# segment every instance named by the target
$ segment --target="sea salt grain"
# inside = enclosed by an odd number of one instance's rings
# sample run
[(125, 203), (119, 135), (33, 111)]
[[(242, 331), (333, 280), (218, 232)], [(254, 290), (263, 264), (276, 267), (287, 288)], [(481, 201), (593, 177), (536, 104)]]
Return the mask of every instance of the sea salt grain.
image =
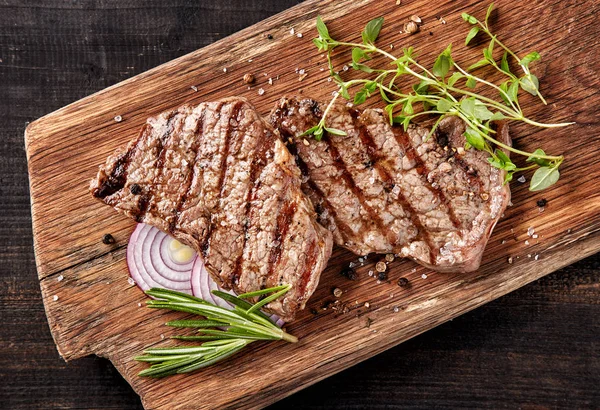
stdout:
[(135, 284), (135, 282), (133, 278), (129, 277), (128, 279), (128, 283), (132, 286), (136, 285)]
[(427, 279), (428, 276), (425, 274), (423, 274), (421, 275), (422, 279)]
[(122, 120), (122, 116), (118, 115), (114, 117), (114, 121), (117, 122), (121, 122)]
[(190, 88), (195, 92), (199, 91), (197, 90), (199, 89), (195, 86), (193, 84)]
[(521, 176), (516, 180), (520, 183), (525, 183), (526, 181), (526, 180), (525, 176)]
[(223, 68), (223, 72), (226, 73), (227, 73), (227, 68)]
[(59, 275), (57, 278), (57, 282), (61, 282), (64, 278), (64, 277), (63, 275)]
[(292, 28), (290, 30), (290, 35), (294, 35), (295, 34), (295, 30), (296, 29)]
[(258, 95), (262, 96), (263, 94), (264, 96), (265, 90), (262, 88), (260, 88), (258, 91)]
[(53, 301), (58, 301), (59, 297), (56, 295), (53, 296)]
[(532, 237), (535, 232), (535, 229), (533, 227), (529, 227), (527, 231), (528, 236)]
[(303, 34), (301, 33), (297, 33), (297, 37), (300, 38), (304, 37), (303, 36)]

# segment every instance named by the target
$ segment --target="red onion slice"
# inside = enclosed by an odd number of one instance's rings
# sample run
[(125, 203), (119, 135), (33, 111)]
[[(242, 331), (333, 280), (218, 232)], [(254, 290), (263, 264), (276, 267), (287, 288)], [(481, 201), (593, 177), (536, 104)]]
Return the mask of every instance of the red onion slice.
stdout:
[[(205, 268), (203, 260), (199, 255), (195, 255), (191, 260), (181, 262), (172, 257), (170, 248), (173, 238), (156, 228), (146, 224), (139, 223), (131, 236), (127, 249), (127, 261), (130, 274), (137, 285), (144, 291), (154, 287), (169, 289), (192, 294), (218, 306), (229, 309), (233, 306), (228, 302), (212, 294), (212, 290), (219, 290), (234, 295), (234, 291), (222, 289), (212, 278)], [(276, 315), (271, 315), (271, 319), (280, 327), (286, 323)]]
[(190, 283), (191, 271), (183, 272), (170, 270), (167, 266), (165, 262), (160, 256), (159, 248), (155, 244), (159, 244), (165, 234), (157, 229), (145, 224), (138, 224), (130, 239), (127, 250), (127, 262), (131, 276), (141, 289), (145, 291), (153, 287), (157, 287), (175, 290), (187, 293), (191, 293), (191, 287)]

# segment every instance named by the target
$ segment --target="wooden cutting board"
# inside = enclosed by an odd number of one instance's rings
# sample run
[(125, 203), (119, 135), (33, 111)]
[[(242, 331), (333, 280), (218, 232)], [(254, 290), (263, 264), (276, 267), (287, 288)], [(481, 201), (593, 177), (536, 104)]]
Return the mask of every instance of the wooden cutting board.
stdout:
[[(528, 193), (527, 184), (513, 183), (513, 206), (509, 208), (490, 239), (480, 271), (468, 274), (435, 274), (409, 261), (394, 261), (390, 266), (388, 280), (380, 283), (369, 274), (378, 258), (370, 256), (358, 270), (361, 279), (349, 282), (339, 272), (358, 257), (337, 248), (307, 309), (287, 329), (301, 340), (298, 344), (260, 343), (231, 360), (194, 374), (155, 380), (135, 376), (144, 366), (131, 359), (146, 347), (167, 345), (170, 331), (163, 322), (180, 314), (159, 312), (142, 307), (145, 297), (138, 288), (129, 284), (124, 250), (135, 223), (90, 198), (87, 185), (109, 153), (135, 136), (147, 117), (179, 105), (234, 95), (247, 96), (264, 115), (284, 93), (328, 99), (335, 87), (327, 79), (324, 60), (309, 40), (315, 36), (315, 17), (322, 14), (336, 38), (355, 41), (367, 20), (383, 15), (387, 19), (379, 43), (384, 49), (413, 45), (428, 65), (449, 42), (453, 42), (455, 59), (468, 65), (478, 59), (483, 42), (470, 48), (462, 46), (468, 27), (459, 17), (463, 10), (483, 17), (488, 3), (414, 0), (346, 1), (331, 0), (306, 2), (214, 44), (149, 71), (72, 104), (30, 124), (25, 134), (29, 167), (35, 251), (39, 277), (49, 323), (60, 354), (67, 361), (90, 354), (107, 357), (136, 390), (146, 408), (251, 408), (264, 406), (590, 254), (600, 250), (600, 128), (597, 110), (600, 100), (598, 2), (531, 1), (524, 4), (500, 0), (494, 29), (509, 46), (523, 54), (538, 49), (544, 58), (534, 66), (550, 105), (543, 107), (534, 98), (523, 97), (524, 110), (531, 117), (544, 122), (577, 121), (577, 125), (565, 129), (542, 130), (516, 125), (512, 130), (515, 146), (531, 151), (542, 144), (547, 153), (563, 153), (566, 158), (559, 184), (544, 193)], [(411, 14), (418, 14), (424, 22), (419, 33), (411, 36), (399, 32)], [(253, 73), (258, 82), (250, 88), (241, 81), (245, 73)], [(103, 234), (110, 233), (117, 239), (113, 246), (101, 243)], [(337, 305), (331, 292), (335, 286), (344, 291)], [(542, 213), (536, 202), (544, 197), (548, 202)], [(334, 59), (341, 67), (349, 58), (347, 54)], [(400, 277), (408, 279), (408, 288), (396, 285)], [(526, 232), (532, 226), (540, 237), (533, 239)]]

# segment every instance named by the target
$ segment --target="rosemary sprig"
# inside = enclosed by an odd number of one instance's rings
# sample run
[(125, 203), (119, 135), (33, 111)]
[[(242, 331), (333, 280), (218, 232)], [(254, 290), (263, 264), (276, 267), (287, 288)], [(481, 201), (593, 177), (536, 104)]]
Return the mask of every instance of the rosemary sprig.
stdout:
[[(161, 377), (181, 373), (186, 373), (206, 367), (231, 356), (253, 342), (259, 340), (283, 340), (293, 343), (297, 342), (297, 338), (287, 333), (280, 328), (267, 316), (258, 309), (283, 295), (290, 289), (291, 285), (284, 285), (236, 296), (218, 291), (211, 292), (216, 296), (223, 298), (234, 305), (232, 310), (220, 307), (199, 298), (171, 290), (155, 288), (148, 290), (147, 294), (157, 299), (145, 302), (151, 308), (166, 309), (196, 314), (205, 318), (201, 320), (178, 320), (169, 322), (165, 325), (181, 328), (195, 328), (199, 334), (195, 336), (174, 336), (173, 339), (205, 342), (197, 346), (183, 346), (147, 349), (143, 355), (133, 358), (138, 361), (151, 363), (150, 367), (140, 372), (138, 376)], [(253, 305), (242, 299), (260, 296), (271, 294)]]
[[(313, 135), (319, 141), (326, 132), (345, 136), (345, 131), (326, 127), (326, 118), (339, 96), (352, 101), (357, 106), (377, 92), (386, 104), (385, 109), (392, 124), (402, 124), (405, 130), (416, 117), (433, 114), (441, 116), (429, 132), (432, 136), (442, 117), (450, 115), (460, 117), (466, 124), (466, 149), (474, 148), (488, 152), (490, 165), (506, 171), (505, 183), (511, 181), (515, 172), (538, 168), (531, 179), (530, 190), (537, 191), (553, 185), (559, 178), (559, 167), (564, 160), (563, 156), (547, 155), (541, 148), (531, 152), (522, 151), (497, 140), (490, 122), (498, 120), (520, 121), (537, 127), (548, 128), (563, 127), (574, 123), (540, 123), (525, 116), (519, 104), (518, 95), (520, 89), (540, 98), (541, 102), (547, 104), (539, 90), (539, 80), (529, 71), (529, 64), (540, 58), (539, 53), (533, 52), (522, 58), (505, 46), (489, 29), (488, 20), (494, 7), (491, 3), (483, 23), (473, 16), (463, 13), (463, 19), (473, 25), (466, 38), (466, 45), (481, 31), (491, 38), (489, 45), (483, 49), (483, 59), (464, 70), (452, 57), (452, 45), (448, 46), (437, 58), (431, 70), (417, 62), (412, 46), (404, 49), (400, 58), (374, 45), (383, 24), (383, 17), (370, 21), (361, 34), (362, 43), (341, 42), (332, 38), (327, 27), (320, 17), (317, 18), (317, 30), (320, 36), (312, 40), (320, 51), (326, 51), (330, 74), (339, 88), (326, 108), (320, 121), (317, 125), (305, 131), (303, 135)], [(353, 69), (376, 77), (344, 81), (333, 65), (331, 57), (333, 50), (338, 47), (351, 47)], [(489, 64), (509, 77), (506, 81), (498, 85), (472, 74), (471, 71)], [(367, 64), (375, 54), (391, 60), (392, 69), (377, 69)], [(526, 157), (530, 165), (519, 168), (502, 150), (509, 151)], [(493, 89), (501, 99), (497, 100), (472, 91), (479, 84)], [(522, 69), (523, 75), (519, 77), (511, 72), (508, 58), (514, 58)], [(405, 76), (418, 80), (410, 88), (401, 89), (397, 81)], [(493, 55), (496, 44), (505, 51), (498, 65)], [(349, 89), (359, 87), (352, 98)]]

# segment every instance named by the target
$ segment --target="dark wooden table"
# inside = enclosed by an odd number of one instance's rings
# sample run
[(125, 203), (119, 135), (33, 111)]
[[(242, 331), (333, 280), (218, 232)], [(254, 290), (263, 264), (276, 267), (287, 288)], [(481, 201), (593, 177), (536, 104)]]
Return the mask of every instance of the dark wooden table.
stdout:
[[(116, 0), (97, 1), (3, 0), (0, 5), (0, 110), (3, 125), (0, 129), (0, 319), (0, 409), (66, 408), (141, 409), (140, 400), (107, 360), (92, 357), (65, 364), (57, 354), (46, 321), (37, 279), (32, 243), (27, 174), (22, 132), (28, 122), (78, 99), (217, 40), (297, 3), (293, 0), (198, 1)], [(277, 403), (273, 408), (483, 408), (599, 408), (600, 400), (600, 253), (551, 275)]]

